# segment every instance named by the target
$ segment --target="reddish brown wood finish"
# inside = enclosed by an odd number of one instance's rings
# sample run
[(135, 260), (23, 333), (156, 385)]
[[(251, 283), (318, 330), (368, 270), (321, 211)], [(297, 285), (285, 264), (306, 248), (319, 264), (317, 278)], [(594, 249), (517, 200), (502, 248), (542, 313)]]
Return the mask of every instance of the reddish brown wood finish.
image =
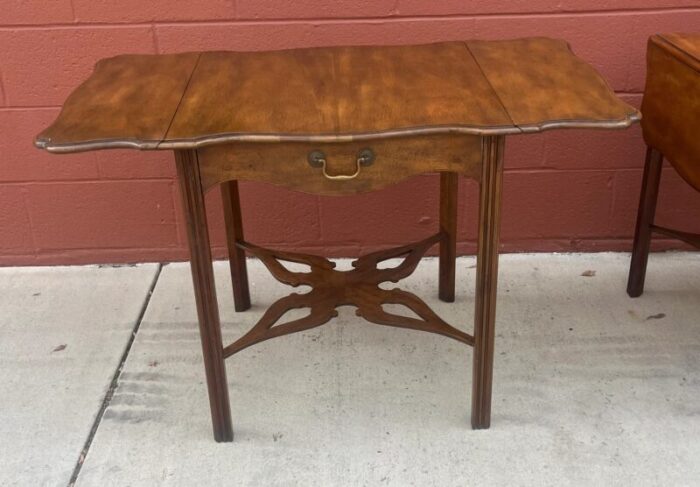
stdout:
[(643, 136), (648, 147), (627, 289), (628, 294), (632, 297), (639, 297), (643, 292), (649, 251), (652, 232), (680, 239), (700, 249), (700, 235), (654, 225), (654, 219), (663, 159), (668, 160), (675, 169), (694, 189), (700, 190), (700, 34), (660, 34), (649, 38), (647, 54), (647, 77), (642, 106), (644, 117), (642, 121)]
[(652, 232), (657, 233), (681, 240), (699, 249), (700, 249), (700, 234), (690, 233), (664, 227), (656, 225), (651, 225)]
[(323, 133), (335, 138), (340, 134), (374, 134), (388, 131), (434, 127), (494, 128), (513, 131), (511, 122), (464, 42), (443, 43), (408, 46), (345, 46), (263, 52), (204, 52), (167, 136), (168, 141), (192, 141), (217, 134), (231, 136), (276, 134), (283, 138), (294, 136), (306, 139)]
[(453, 172), (440, 173), (440, 230), (446, 237), (440, 242), (439, 265), (439, 298), (446, 302), (455, 302), (455, 272), (456, 256), (458, 191), (459, 175)]
[(484, 429), (490, 426), (495, 329), (495, 316), (497, 293), (498, 261), (498, 252), (500, 225), (500, 213), (503, 167), (504, 136), (494, 136), (483, 138), (483, 168), (480, 186), (479, 229), (477, 263), (477, 280), (475, 294), (474, 348), (473, 359), (472, 410), (472, 428), (477, 429)]
[(203, 354), (215, 440), (219, 442), (233, 441), (233, 435), (226, 372), (223, 353), (222, 339), (212, 262), (204, 199), (196, 152), (192, 151), (175, 151), (175, 157), (187, 226), (188, 239), (190, 248), (190, 262), (202, 344)]
[[(372, 140), (360, 142), (328, 143), (305, 143), (295, 142), (273, 143), (250, 143), (242, 142), (204, 147), (198, 150), (204, 188), (208, 189), (231, 179), (262, 181), (313, 194), (336, 195), (364, 193), (377, 190), (418, 174), (441, 171), (456, 172), (476, 180), (480, 177), (481, 162), (480, 157), (481, 138), (477, 136), (447, 134)], [(358, 176), (351, 180), (332, 180), (324, 177), (321, 169), (311, 166), (308, 161), (309, 152), (322, 150), (328, 159), (328, 171), (331, 175), (350, 174), (355, 170), (358, 153), (367, 147), (375, 153), (375, 159), (370, 166), (362, 166)]]
[[(224, 355), (228, 357), (245, 348), (262, 341), (320, 326), (337, 316), (337, 306), (356, 306), (356, 314), (373, 323), (436, 333), (473, 345), (473, 337), (446, 323), (415, 295), (397, 288), (388, 290), (378, 287), (383, 282), (396, 282), (409, 276), (415, 269), (421, 258), (429, 248), (445, 239), (446, 235), (439, 233), (422, 241), (397, 248), (375, 252), (358, 258), (353, 264), (354, 271), (336, 271), (334, 263), (323, 257), (264, 249), (246, 242), (239, 242), (239, 246), (247, 250), (262, 261), (277, 280), (292, 286), (306, 285), (312, 288), (308, 293), (301, 294), (293, 293), (273, 303), (254, 327), (235, 342), (224, 349)], [(394, 314), (383, 309), (383, 304), (396, 304), (405, 306), (415, 313), (419, 318)], [(307, 316), (282, 323), (278, 323), (287, 311), (300, 308), (310, 309)], [(311, 272), (293, 272), (282, 266), (281, 261), (308, 264)], [(379, 269), (378, 264), (389, 259), (403, 257), (403, 261), (394, 268)]]
[(235, 310), (241, 312), (251, 308), (246, 259), (244, 250), (238, 246), (239, 241), (243, 243), (244, 239), (238, 183), (235, 179), (221, 184), (221, 192), (222, 196), (230, 267)]
[(565, 42), (545, 37), (500, 41), (466, 41), (407, 46), (375, 46), (331, 47), (264, 52), (209, 52), (174, 55), (122, 56), (100, 62), (89, 80), (72, 94), (58, 119), (36, 139), (36, 145), (52, 152), (70, 152), (118, 147), (135, 147), (145, 149), (188, 149), (231, 142), (343, 142), (436, 134), (498, 135), (540, 131), (552, 128), (571, 127), (623, 128), (640, 119), (637, 110), (616, 98), (599, 74), (572, 53)]
[(647, 145), (660, 151), (676, 170), (691, 186), (700, 192), (700, 101), (700, 56), (700, 34), (690, 35), (671, 35), (666, 34), (653, 36), (649, 39), (647, 54), (647, 76), (642, 106), (644, 117), (642, 121), (643, 136)]
[(655, 36), (662, 39), (677, 49), (677, 55), (684, 58), (684, 61), (693, 65), (700, 71), (700, 32), (694, 33), (666, 33)]
[[(337, 306), (354, 305), (359, 315), (374, 323), (439, 333), (474, 347), (472, 427), (488, 428), (490, 419), (504, 135), (565, 127), (623, 128), (640, 119), (637, 110), (618, 99), (594, 70), (572, 54), (566, 42), (537, 38), (495, 42), (469, 41), (410, 46), (338, 47), (250, 53), (214, 52), (151, 56), (126, 56), (100, 61), (91, 77), (70, 96), (57, 120), (37, 137), (35, 145), (51, 152), (72, 152), (120, 147), (175, 150), (191, 253), (191, 264), (215, 438), (219, 441), (231, 441), (232, 431), (224, 357), (262, 340), (321, 325), (335, 316)], [(372, 191), (424, 172), (441, 172), (440, 233), (422, 242), (361, 257), (350, 272), (337, 272), (326, 258), (260, 249), (244, 240), (236, 180), (259, 180), (317, 194), (343, 195)], [(379, 288), (379, 283), (399, 280), (410, 274), (428, 247), (440, 242), (439, 298), (454, 301), (458, 175), (468, 176), (480, 182), (480, 209), (474, 337), (447, 324), (413, 293)], [(244, 249), (259, 257), (279, 280), (292, 285), (309, 284), (313, 291), (303, 295), (293, 294), (274, 303), (251, 331), (223, 350), (203, 193), (221, 183), (236, 310), (250, 307)], [(287, 310), (302, 307), (312, 310), (307, 317), (277, 324)], [(310, 264), (310, 274), (290, 272), (279, 263), (280, 259)], [(383, 304), (401, 304), (413, 311), (418, 319), (384, 311)], [(404, 255), (405, 259), (396, 269), (377, 269), (379, 261)], [(370, 148), (376, 156), (370, 165), (360, 165), (359, 152)], [(324, 151), (322, 169), (316, 166), (309, 152)]]
[(643, 292), (654, 219), (656, 208), (663, 161), (663, 156), (659, 151), (648, 147), (643, 177), (632, 255), (627, 287), (627, 292), (630, 297), (639, 297)]
[[(490, 41), (468, 41), (469, 49), (477, 60), (482, 71), (503, 104), (513, 123), (523, 132), (537, 132), (550, 128), (573, 126), (582, 127), (612, 127), (625, 124), (631, 115), (627, 104), (618, 98), (603, 79), (591, 66), (573, 54), (566, 41), (534, 37), (525, 39)], [(601, 120), (606, 120), (607, 124), (601, 124)]]
[(37, 138), (37, 145), (53, 152), (69, 152), (119, 147), (147, 149), (156, 149), (165, 136), (199, 58), (199, 52), (161, 55), (122, 55), (102, 60), (97, 63), (91, 76), (73, 91), (64, 104), (56, 121)]

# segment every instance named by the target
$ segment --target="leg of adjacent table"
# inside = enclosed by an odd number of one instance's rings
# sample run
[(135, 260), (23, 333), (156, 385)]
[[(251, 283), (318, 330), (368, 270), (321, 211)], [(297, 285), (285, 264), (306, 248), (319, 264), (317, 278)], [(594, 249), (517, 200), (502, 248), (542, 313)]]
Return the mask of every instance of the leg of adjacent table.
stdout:
[(238, 185), (237, 181), (233, 180), (222, 183), (221, 188), (223, 203), (228, 250), (234, 300), (235, 311), (244, 311), (250, 308), (250, 298), (245, 251), (236, 244), (244, 240)]
[(455, 270), (456, 256), (457, 222), (458, 182), (458, 174), (453, 172), (440, 173), (440, 230), (445, 236), (440, 242), (439, 259), (439, 298), (446, 302), (453, 302), (455, 298)]
[(627, 288), (627, 292), (630, 297), (639, 297), (643, 291), (651, 239), (652, 229), (656, 208), (663, 160), (663, 156), (658, 150), (648, 147), (643, 177), (632, 255)]
[(499, 231), (500, 225), (500, 211), (503, 165), (504, 136), (488, 136), (483, 139), (482, 167), (482, 176), (480, 184), (479, 228), (477, 264), (477, 271), (474, 336), (472, 410), (472, 428), (483, 429), (490, 427), (491, 398), (494, 351), (494, 331), (497, 288)]
[(219, 315), (215, 286), (203, 191), (201, 184), (198, 161), (196, 151), (188, 150), (175, 151), (175, 156), (186, 221), (190, 252), (191, 267), (199, 324), (215, 440), (220, 442), (233, 440), (233, 434)]

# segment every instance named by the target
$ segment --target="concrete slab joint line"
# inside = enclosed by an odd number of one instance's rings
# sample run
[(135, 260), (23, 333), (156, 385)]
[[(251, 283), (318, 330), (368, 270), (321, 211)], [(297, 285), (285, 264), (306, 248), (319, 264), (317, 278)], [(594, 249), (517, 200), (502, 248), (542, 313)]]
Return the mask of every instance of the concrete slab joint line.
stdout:
[(78, 266), (0, 268), (0, 487), (46, 485), (66, 485), (69, 481), (81, 449), (84, 445), (104, 397), (142, 310), (142, 304), (159, 267), (153, 263), (140, 265)]
[(120, 376), (140, 327), (143, 318), (156, 286), (162, 270), (163, 264), (158, 264), (156, 271), (147, 293), (143, 301), (138, 317), (135, 323), (130, 337), (127, 343), (120, 360), (116, 368), (108, 389), (104, 397), (101, 405), (85, 443), (81, 451), (70, 479), (68, 483), (68, 487), (73, 487), (77, 480), (85, 460), (89, 452), (92, 442), (102, 420), (105, 412), (111, 401), (114, 393), (118, 385)]
[[(698, 324), (700, 253), (653, 254), (646, 293), (636, 300), (626, 299), (625, 286), (630, 254), (508, 254), (501, 256), (492, 428), (482, 433), (469, 428), (471, 349), (441, 336), (366, 324), (348, 307), (339, 308), (339, 317), (325, 326), (261, 343), (227, 360), (236, 441), (230, 444), (213, 443), (196, 312), (188, 263), (164, 266), (115, 390), (92, 443), (77, 486), (221, 485), (231, 481), (243, 486), (276, 485), (434, 485), (462, 487), (475, 478), (485, 485), (693, 485), (700, 476), (700, 409), (700, 330)], [(257, 260), (248, 261), (253, 308), (240, 314), (234, 311), (228, 262), (217, 261), (214, 268), (225, 345), (249, 330), (270, 303), (290, 290), (273, 279)], [(401, 282), (401, 287), (422, 297), (444, 320), (470, 331), (474, 295), (475, 259), (458, 258), (456, 303), (437, 300), (437, 259), (423, 259), (414, 275)], [(294, 310), (288, 319), (304, 316), (305, 310)], [(341, 259), (339, 268), (346, 268), (350, 261)]]

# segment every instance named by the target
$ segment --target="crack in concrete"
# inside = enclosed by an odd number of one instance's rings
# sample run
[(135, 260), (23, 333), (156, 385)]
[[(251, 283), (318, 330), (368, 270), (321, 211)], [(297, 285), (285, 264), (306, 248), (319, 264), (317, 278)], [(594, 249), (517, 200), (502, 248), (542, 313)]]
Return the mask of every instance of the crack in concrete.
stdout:
[(87, 438), (78, 458), (72, 474), (68, 483), (68, 487), (74, 487), (94, 438), (105, 414), (105, 412), (111, 402), (119, 382), (124, 365), (128, 357), (140, 327), (163, 268), (163, 264), (159, 263), (154, 277), (142, 304), (142, 307), (136, 320), (130, 337), (111, 380), (110, 385), (104, 397)]

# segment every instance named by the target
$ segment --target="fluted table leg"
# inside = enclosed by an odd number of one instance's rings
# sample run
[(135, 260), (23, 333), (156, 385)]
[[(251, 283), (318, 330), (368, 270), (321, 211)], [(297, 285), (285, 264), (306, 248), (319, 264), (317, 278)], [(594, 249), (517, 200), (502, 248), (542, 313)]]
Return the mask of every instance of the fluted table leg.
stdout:
[(175, 151), (175, 156), (181, 193), (186, 220), (190, 252), (191, 267), (199, 324), (215, 441), (226, 442), (233, 440), (233, 435), (227, 381), (224, 361), (221, 330), (212, 264), (212, 260), (203, 192), (201, 183), (197, 153), (193, 150)]
[(483, 165), (480, 186), (479, 229), (478, 246), (474, 336), (472, 402), (472, 428), (477, 429), (489, 428), (490, 423), (495, 327), (495, 312), (496, 308), (501, 195), (503, 167), (504, 136), (488, 136), (483, 139), (483, 150), (482, 155)]

